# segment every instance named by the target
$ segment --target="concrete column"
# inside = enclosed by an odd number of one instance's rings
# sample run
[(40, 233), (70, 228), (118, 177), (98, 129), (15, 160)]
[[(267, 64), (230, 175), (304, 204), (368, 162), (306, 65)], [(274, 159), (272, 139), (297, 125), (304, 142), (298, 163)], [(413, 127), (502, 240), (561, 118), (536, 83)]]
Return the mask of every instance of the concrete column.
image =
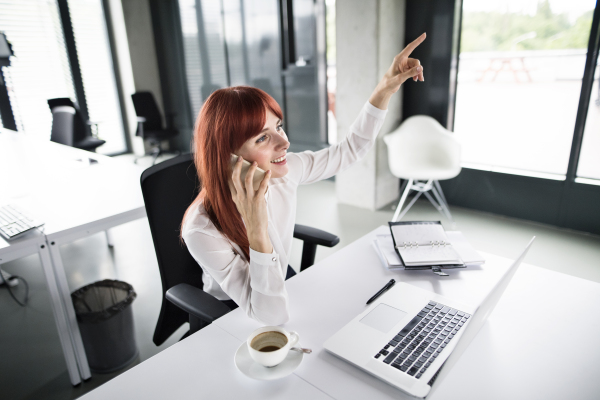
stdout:
[[(394, 57), (404, 48), (405, 0), (344, 0), (336, 2), (337, 72), (336, 110), (338, 141), (347, 135), (349, 128), (381, 78), (392, 62)], [(374, 147), (365, 158), (346, 171), (336, 176), (336, 189), (338, 202), (372, 210), (383, 207), (399, 197), (399, 180), (390, 173), (387, 158), (387, 148), (382, 139), (385, 134), (391, 132), (399, 125), (401, 117), (401, 90), (394, 95), (389, 105), (385, 123)]]

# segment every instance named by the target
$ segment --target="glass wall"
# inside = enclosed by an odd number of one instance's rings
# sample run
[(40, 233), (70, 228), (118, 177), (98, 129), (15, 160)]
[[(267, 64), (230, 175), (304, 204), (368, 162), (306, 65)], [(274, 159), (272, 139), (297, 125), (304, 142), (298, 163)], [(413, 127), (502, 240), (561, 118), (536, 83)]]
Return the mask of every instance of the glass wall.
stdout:
[(496, 0), (490, 1), (464, 0), (454, 130), (462, 142), (464, 166), (476, 168), (558, 179), (565, 179), (569, 158), (581, 88), (593, 11), (596, 4), (595, 0), (555, 0), (549, 1), (527, 0)]
[(114, 72), (112, 59), (104, 14), (101, 0), (68, 0), (69, 8), (74, 34), (90, 121), (97, 123), (97, 134), (99, 138), (105, 140), (106, 144), (98, 148), (97, 152), (105, 154), (124, 152), (126, 148), (125, 136)]
[(577, 172), (579, 178), (598, 180), (595, 182), (585, 182), (590, 183), (600, 184), (600, 89), (599, 83), (600, 79), (600, 68), (596, 59), (596, 65), (590, 101), (588, 110)]

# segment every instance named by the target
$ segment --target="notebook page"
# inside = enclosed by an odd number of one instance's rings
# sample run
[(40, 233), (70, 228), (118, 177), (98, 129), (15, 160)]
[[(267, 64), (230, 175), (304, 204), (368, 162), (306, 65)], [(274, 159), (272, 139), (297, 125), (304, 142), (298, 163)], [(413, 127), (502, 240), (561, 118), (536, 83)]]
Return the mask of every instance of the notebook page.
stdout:
[(409, 224), (404, 224), (394, 225), (390, 228), (395, 239), (396, 245), (401, 246), (403, 242), (412, 243), (416, 242), (420, 245), (428, 244), (432, 241), (441, 242), (448, 242), (446, 234), (441, 224), (433, 223), (429, 223), (425, 224), (421, 223), (413, 223)]
[[(439, 245), (440, 243), (450, 243), (443, 228), (440, 223), (421, 223), (417, 222), (404, 224), (392, 225), (391, 230), (394, 237), (397, 248), (403, 261), (406, 266), (440, 265), (453, 264), (463, 264), (462, 260), (451, 244), (443, 245)], [(408, 246), (402, 246), (405, 242)], [(430, 245), (433, 243), (439, 243), (436, 245)]]

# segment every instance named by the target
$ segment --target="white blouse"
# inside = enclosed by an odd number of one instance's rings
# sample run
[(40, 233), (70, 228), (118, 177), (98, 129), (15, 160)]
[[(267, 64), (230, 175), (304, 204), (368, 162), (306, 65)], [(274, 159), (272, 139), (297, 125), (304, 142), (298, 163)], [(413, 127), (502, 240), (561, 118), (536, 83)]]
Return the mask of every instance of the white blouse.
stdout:
[(191, 254), (203, 270), (204, 291), (221, 300), (234, 300), (251, 318), (268, 325), (277, 325), (285, 323), (289, 320), (288, 296), (284, 282), (288, 266), (288, 257), (291, 253), (296, 211), (297, 187), (301, 184), (308, 184), (334, 176), (365, 156), (374, 143), (388, 110), (380, 110), (367, 102), (350, 128), (348, 136), (341, 142), (328, 148), (315, 152), (287, 153), (288, 174), (281, 178), (272, 178), (266, 196), (268, 215), (268, 233), (274, 249), (272, 254), (260, 253), (250, 249), (250, 261), (246, 260), (243, 253), (237, 244), (231, 242), (219, 232), (209, 218), (202, 204), (197, 209), (190, 212), (183, 225), (183, 238)]

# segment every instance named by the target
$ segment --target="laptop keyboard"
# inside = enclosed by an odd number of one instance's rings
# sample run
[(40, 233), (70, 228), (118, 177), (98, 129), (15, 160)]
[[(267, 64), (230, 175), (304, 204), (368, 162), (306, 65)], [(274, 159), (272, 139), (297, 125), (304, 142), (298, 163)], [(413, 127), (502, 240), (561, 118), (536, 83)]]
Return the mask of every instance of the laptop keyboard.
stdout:
[(376, 359), (380, 359), (387, 364), (418, 379), (427, 369), (462, 327), (471, 315), (436, 302), (431, 301), (375, 356)]

